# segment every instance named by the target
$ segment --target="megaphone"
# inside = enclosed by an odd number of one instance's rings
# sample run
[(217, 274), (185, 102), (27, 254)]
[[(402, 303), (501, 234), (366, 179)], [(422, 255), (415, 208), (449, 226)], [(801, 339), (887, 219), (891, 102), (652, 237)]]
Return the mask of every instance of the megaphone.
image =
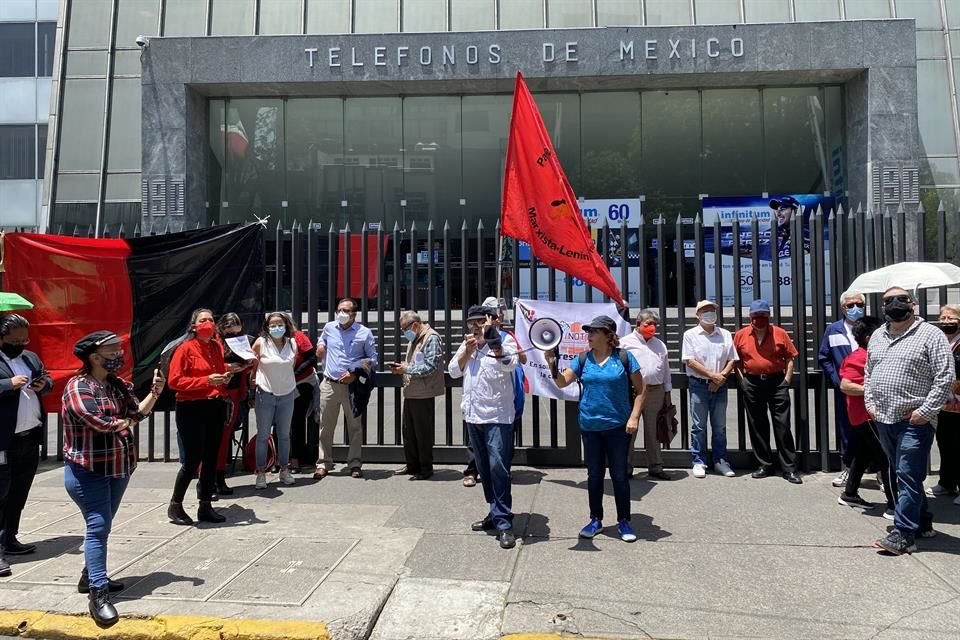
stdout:
[(551, 318), (544, 317), (537, 320), (531, 324), (529, 331), (529, 340), (532, 346), (541, 351), (550, 351), (558, 347), (563, 338), (563, 330), (559, 322)]

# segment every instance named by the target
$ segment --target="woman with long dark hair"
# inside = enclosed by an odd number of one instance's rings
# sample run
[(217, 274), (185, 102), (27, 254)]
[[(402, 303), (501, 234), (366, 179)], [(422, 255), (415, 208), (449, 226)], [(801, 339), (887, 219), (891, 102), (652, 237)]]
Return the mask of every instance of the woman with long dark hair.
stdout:
[(256, 458), (256, 489), (267, 489), (266, 470), (268, 442), (272, 428), (276, 426), (278, 463), (280, 467), (279, 479), (283, 484), (292, 485), (295, 481), (288, 468), (290, 449), (290, 433), (296, 387), (294, 368), (297, 352), (292, 321), (286, 313), (274, 312), (266, 316), (260, 336), (253, 345), (253, 350), (257, 357), (255, 404), (257, 427)]
[(227, 410), (222, 394), (232, 375), (227, 372), (221, 345), (213, 339), (216, 332), (212, 311), (208, 309), (196, 309), (192, 314), (186, 338), (176, 349), (170, 361), (168, 378), (170, 388), (176, 392), (176, 416), (177, 428), (184, 447), (184, 456), (168, 509), (168, 517), (174, 524), (190, 526), (194, 522), (183, 509), (183, 500), (190, 483), (200, 470), (200, 500), (197, 515), (198, 520), (216, 523), (223, 523), (226, 519), (212, 508), (210, 500), (215, 490), (216, 465)]
[(245, 338), (248, 346), (253, 344), (254, 338), (244, 333), (241, 319), (236, 313), (230, 312), (222, 315), (217, 322), (217, 334), (224, 352), (224, 359), (228, 372), (233, 374), (230, 380), (222, 389), (222, 394), (225, 404), (225, 421), (218, 454), (216, 481), (216, 495), (233, 495), (233, 490), (226, 484), (225, 473), (234, 431), (240, 429), (248, 408), (250, 381), (249, 371), (254, 364), (231, 350), (226, 340), (236, 338)]
[(109, 598), (109, 593), (123, 589), (123, 584), (107, 579), (107, 539), (126, 487), (137, 463), (137, 443), (133, 434), (133, 427), (151, 412), (165, 382), (159, 371), (155, 370), (150, 394), (142, 401), (135, 396), (131, 383), (116, 376), (124, 368), (124, 354), (119, 336), (109, 331), (98, 331), (81, 338), (74, 346), (73, 352), (83, 364), (78, 373), (67, 382), (62, 398), (61, 416), (64, 429), (65, 488), (83, 514), (86, 524), (84, 547), (85, 566), (78, 585), (80, 593), (89, 592), (89, 611), (98, 625), (109, 626), (118, 621), (118, 615)]

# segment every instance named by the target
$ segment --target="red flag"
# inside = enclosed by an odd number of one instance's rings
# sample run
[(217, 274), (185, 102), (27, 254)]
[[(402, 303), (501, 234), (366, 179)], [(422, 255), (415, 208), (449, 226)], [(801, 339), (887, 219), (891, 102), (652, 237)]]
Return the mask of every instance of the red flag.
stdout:
[(501, 220), (501, 234), (529, 243), (533, 254), (544, 263), (579, 279), (603, 292), (616, 302), (625, 304), (613, 277), (601, 258), (580, 212), (576, 198), (559, 162), (535, 102), (524, 82), (522, 74), (518, 73), (516, 83), (506, 161)]

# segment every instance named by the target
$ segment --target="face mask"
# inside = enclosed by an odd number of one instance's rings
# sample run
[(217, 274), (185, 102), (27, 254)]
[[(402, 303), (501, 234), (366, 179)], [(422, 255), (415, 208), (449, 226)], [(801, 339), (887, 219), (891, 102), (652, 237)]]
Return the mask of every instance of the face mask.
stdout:
[(900, 322), (905, 320), (912, 315), (913, 311), (911, 303), (893, 299), (885, 304), (883, 308), (885, 317), (890, 321), (895, 322)]
[(12, 359), (20, 356), (25, 349), (25, 345), (17, 345), (4, 343), (0, 346), (0, 350), (8, 357)]
[(750, 320), (754, 327), (761, 329), (767, 328), (769, 325), (769, 317), (760, 315), (761, 316), (755, 316)]
[(414, 341), (417, 335), (415, 332), (410, 329), (403, 330), (403, 336), (406, 340), (411, 342)]
[(865, 313), (864, 309), (860, 307), (853, 307), (846, 310), (846, 317), (849, 321), (854, 322), (859, 319), (863, 317)]
[(960, 329), (960, 324), (953, 322), (949, 322), (947, 323), (942, 323), (940, 326), (943, 332), (947, 335), (951, 336), (957, 333), (958, 329)]
[(645, 340), (649, 340), (655, 336), (657, 328), (656, 325), (643, 325), (639, 330), (639, 332)]
[(269, 335), (273, 338), (278, 339), (282, 337), (286, 334), (286, 326), (270, 326), (268, 332), (269, 330)]
[(203, 321), (196, 327), (195, 331), (198, 337), (206, 339), (210, 339), (214, 335), (215, 331), (215, 327), (212, 321)]
[(716, 324), (717, 318), (717, 312), (704, 312), (701, 316), (701, 321), (706, 324), (711, 325)]
[(342, 311), (338, 311), (335, 316), (337, 322), (341, 325), (345, 325), (349, 323), (351, 314)]
[(104, 359), (102, 367), (109, 373), (114, 374), (122, 369), (124, 365), (124, 357), (122, 354), (112, 359)]

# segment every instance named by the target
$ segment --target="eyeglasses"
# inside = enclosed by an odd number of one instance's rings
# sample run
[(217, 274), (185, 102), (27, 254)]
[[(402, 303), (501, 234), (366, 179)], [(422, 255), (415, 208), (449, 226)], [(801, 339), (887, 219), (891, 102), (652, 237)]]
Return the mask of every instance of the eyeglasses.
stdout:
[(910, 296), (905, 294), (900, 295), (896, 295), (883, 298), (884, 305), (885, 304), (896, 301), (897, 302), (908, 303), (912, 302)]
[(845, 306), (847, 309), (851, 309), (856, 307), (859, 308), (865, 308), (865, 304), (861, 302), (853, 302), (849, 303), (846, 303)]
[(108, 359), (112, 359), (120, 356), (124, 354), (124, 349), (120, 348), (110, 352), (102, 352), (98, 351), (97, 354), (104, 358)]
[(468, 327), (479, 327), (484, 325), (485, 321), (486, 320), (482, 320), (476, 319), (474, 320), (469, 320), (467, 323)]

